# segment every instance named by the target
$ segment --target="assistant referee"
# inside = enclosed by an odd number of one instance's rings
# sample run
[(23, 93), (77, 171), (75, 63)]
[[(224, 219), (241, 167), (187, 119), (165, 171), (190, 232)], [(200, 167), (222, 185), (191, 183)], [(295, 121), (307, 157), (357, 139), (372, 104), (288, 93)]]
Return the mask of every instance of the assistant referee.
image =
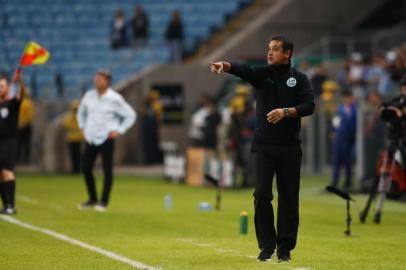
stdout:
[[(247, 65), (222, 61), (211, 64), (211, 71), (218, 74), (224, 71), (237, 76), (253, 85), (256, 91), (257, 110), (256, 115), (256, 126), (252, 146), (254, 165), (255, 191), (254, 190), (255, 224), (256, 234), (260, 251), (257, 261), (270, 261), (277, 247), (277, 255), (280, 262), (291, 260), (290, 252), (295, 248), (299, 222), (299, 195), (301, 160), (302, 156), (300, 133), (301, 125), (301, 117), (311, 115), (314, 111), (314, 95), (308, 79), (304, 74), (291, 67), (291, 59), (293, 52), (293, 43), (283, 37), (272, 37), (269, 43), (267, 56), (268, 67), (254, 68)], [(277, 225), (275, 230), (274, 223), (272, 184), (275, 173), (278, 198)]]
[(19, 82), (20, 88), (16, 95), (13, 98), (10, 93), (10, 85), (6, 77), (0, 78), (0, 196), (3, 203), (3, 208), (0, 213), (11, 215), (16, 214), (15, 201), (16, 182), (15, 179), (14, 168), (18, 151), (18, 121), (21, 102), (24, 97), (25, 89), (20, 73), (15, 72), (16, 80)]

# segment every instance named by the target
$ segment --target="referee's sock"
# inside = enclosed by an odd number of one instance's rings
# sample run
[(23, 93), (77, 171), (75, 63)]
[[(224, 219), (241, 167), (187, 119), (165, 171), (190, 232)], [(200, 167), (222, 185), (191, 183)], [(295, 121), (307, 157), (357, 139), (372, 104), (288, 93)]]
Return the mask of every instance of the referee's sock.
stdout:
[(13, 180), (6, 181), (6, 188), (7, 200), (7, 204), (13, 208), (14, 208), (15, 204), (15, 192), (16, 186), (14, 178)]
[(6, 208), (7, 204), (7, 197), (6, 182), (0, 182), (0, 195), (4, 208)]

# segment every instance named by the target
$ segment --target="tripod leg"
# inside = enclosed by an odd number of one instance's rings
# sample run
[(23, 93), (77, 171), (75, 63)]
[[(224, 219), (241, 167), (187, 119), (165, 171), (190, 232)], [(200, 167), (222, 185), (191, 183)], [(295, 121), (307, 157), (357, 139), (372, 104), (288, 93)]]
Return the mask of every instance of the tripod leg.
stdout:
[(221, 210), (221, 188), (218, 188), (216, 198), (216, 210)]
[(378, 224), (380, 223), (383, 210), (384, 200), (385, 202), (387, 192), (390, 190), (391, 182), (393, 174), (395, 161), (394, 157), (392, 156), (391, 164), (390, 168), (389, 173), (384, 173), (383, 181), (380, 181), (378, 189), (378, 193), (379, 193), (377, 202), (377, 206), (376, 211), (374, 217), (374, 222)]
[(368, 199), (364, 209), (360, 212), (359, 216), (360, 220), (361, 223), (365, 223), (367, 215), (368, 215), (372, 202), (375, 198), (377, 193), (378, 184), (380, 180), (380, 178), (376, 177), (370, 189), (370, 191)]
[(378, 190), (378, 185), (379, 187), (384, 178), (384, 173), (386, 166), (388, 158), (388, 152), (385, 152), (384, 157), (381, 168), (383, 168), (384, 169), (380, 169), (381, 173), (378, 179), (378, 177), (374, 178), (374, 182), (371, 186), (370, 193), (365, 208), (361, 211), (359, 215), (360, 221), (361, 223), (365, 223), (367, 215), (368, 215), (372, 202), (375, 198), (377, 194)]
[(348, 200), (346, 201), (347, 205), (346, 203), (347, 213), (347, 221), (346, 219), (347, 225), (347, 230), (345, 232), (346, 237), (351, 235), (350, 224), (351, 226), (351, 222), (350, 205), (350, 200)]

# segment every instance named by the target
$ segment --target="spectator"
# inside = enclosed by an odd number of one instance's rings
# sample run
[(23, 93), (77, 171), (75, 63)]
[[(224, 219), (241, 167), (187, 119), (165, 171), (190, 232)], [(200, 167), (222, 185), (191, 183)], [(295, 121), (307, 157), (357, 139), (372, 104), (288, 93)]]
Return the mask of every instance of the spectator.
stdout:
[(230, 109), (233, 114), (238, 113), (242, 114), (245, 110), (245, 106), (247, 103), (247, 98), (250, 93), (250, 87), (244, 84), (238, 84), (235, 90), (236, 94), (230, 101)]
[(62, 97), (61, 98), (64, 96), (65, 89), (63, 77), (61, 72), (57, 72), (55, 75), (55, 83), (58, 97)]
[(81, 146), (84, 138), (81, 130), (79, 127), (76, 115), (77, 115), (77, 111), (79, 106), (79, 101), (75, 101), (77, 100), (71, 102), (70, 106), (70, 110), (63, 120), (63, 125), (67, 133), (66, 136), (66, 140), (68, 145), (71, 162), (71, 173), (76, 174), (81, 173)]
[(308, 78), (312, 78), (313, 76), (315, 71), (313, 67), (311, 67), (310, 63), (306, 60), (305, 60), (301, 62), (299, 70), (305, 74), (306, 74)]
[(144, 164), (148, 165), (157, 164), (162, 162), (162, 153), (159, 147), (160, 136), (159, 133), (159, 127), (162, 120), (162, 106), (159, 101), (159, 93), (156, 91), (151, 91), (149, 95), (144, 98), (144, 105), (142, 113), (141, 124), (142, 143), (144, 156)]
[(19, 159), (22, 163), (27, 164), (29, 163), (31, 146), (32, 131), (35, 106), (33, 102), (27, 93), (22, 100), (20, 107), (20, 110), (18, 124), (18, 153)]
[(338, 89), (338, 85), (335, 81), (326, 79), (321, 86), (322, 90), (321, 89), (322, 93), (321, 96), (320, 96), (323, 101), (328, 102), (334, 101), (334, 100), (336, 97), (336, 93)]
[(183, 23), (180, 14), (180, 12), (176, 10), (172, 14), (172, 16), (166, 30), (166, 39), (170, 48), (171, 52), (171, 62), (174, 63), (178, 62), (182, 59), (183, 49), (183, 39), (184, 35), (183, 30)]
[(115, 14), (115, 17), (111, 25), (111, 46), (114, 50), (115, 49), (128, 46), (128, 41), (126, 29), (126, 24), (124, 12), (122, 9), (118, 9)]
[(375, 53), (372, 58), (371, 64), (368, 68), (366, 78), (368, 85), (368, 90), (371, 91), (377, 89), (379, 94), (382, 96), (387, 96), (389, 91), (391, 90), (391, 82), (389, 74), (386, 69), (387, 69), (387, 64), (384, 56), (380, 53)]
[(326, 71), (323, 65), (321, 64), (319, 65), (318, 65), (314, 73), (313, 77), (311, 77), (311, 83), (313, 88), (315, 92), (315, 95), (318, 99), (322, 93), (323, 91), (322, 86), (323, 84), (327, 79)]
[(363, 125), (364, 129), (364, 145), (365, 169), (363, 177), (361, 184), (361, 189), (366, 192), (369, 191), (372, 184), (376, 175), (376, 166), (379, 156), (381, 150), (384, 146), (384, 140), (381, 139), (384, 138), (385, 125), (380, 119), (378, 109), (382, 103), (382, 99), (378, 92), (379, 91), (370, 91), (367, 97), (364, 112), (364, 121)]
[(392, 52), (391, 54), (393, 58), (389, 63), (389, 67), (388, 68), (391, 75), (392, 80), (398, 83), (401, 79), (406, 73), (406, 46), (402, 46), (397, 52)]
[(355, 144), (356, 124), (356, 107), (353, 99), (353, 95), (348, 91), (343, 91), (343, 103), (339, 106), (337, 114), (333, 119), (333, 126), (334, 130), (333, 137), (333, 176), (331, 185), (337, 188), (338, 184), (340, 171), (340, 167), (344, 164), (346, 172), (346, 179), (342, 190), (349, 191), (351, 186), (352, 170), (352, 164)]
[(142, 8), (141, 5), (137, 4), (135, 9), (134, 16), (131, 21), (131, 24), (133, 33), (134, 43), (135, 47), (141, 47), (145, 45), (147, 41), (148, 37), (149, 29), (149, 21), (148, 17)]
[(151, 90), (149, 94), (149, 97), (151, 105), (159, 125), (161, 125), (163, 121), (163, 105), (160, 99), (160, 92), (157, 90)]
[(221, 122), (221, 116), (218, 111), (216, 105), (216, 104), (212, 98), (208, 98), (206, 105), (207, 113), (204, 125), (202, 129), (203, 133), (204, 147), (210, 150), (215, 152), (217, 148), (217, 129), (219, 125)]
[(351, 59), (349, 66), (348, 81), (349, 84), (351, 89), (350, 90), (353, 94), (355, 98), (360, 98), (365, 96), (366, 94), (365, 84), (366, 78), (366, 72), (367, 70), (363, 62), (363, 59), (361, 54), (357, 52), (356, 52), (352, 54)]
[[(228, 140), (229, 138), (228, 149), (232, 155), (233, 161), (237, 169), (241, 170), (243, 178), (242, 186), (245, 187), (249, 185), (249, 179), (248, 179), (251, 168), (251, 163), (246, 160), (250, 158), (250, 152), (247, 152), (250, 148), (252, 136), (253, 136), (252, 123), (250, 122), (252, 114), (252, 107), (249, 100), (250, 88), (244, 84), (240, 84), (236, 86), (236, 95), (230, 100), (231, 122), (228, 132)], [(238, 177), (234, 176), (235, 180)]]
[(253, 186), (253, 166), (251, 148), (251, 143), (254, 135), (255, 127), (255, 117), (256, 111), (255, 107), (251, 102), (247, 101), (243, 115), (242, 122), (243, 123), (241, 133), (239, 145), (241, 148), (240, 152), (242, 153), (242, 164), (243, 162), (242, 170), (243, 178), (242, 187), (248, 187)]
[(209, 98), (207, 94), (201, 94), (198, 100), (197, 106), (191, 116), (190, 125), (188, 133), (190, 141), (191, 146), (198, 147), (204, 147), (204, 136), (203, 129), (205, 124), (205, 120), (209, 112), (206, 106)]
[(339, 84), (341, 89), (349, 89), (350, 87), (349, 79), (350, 61), (351, 63), (350, 59), (346, 59), (342, 67), (341, 68), (338, 72), (337, 76), (337, 80)]

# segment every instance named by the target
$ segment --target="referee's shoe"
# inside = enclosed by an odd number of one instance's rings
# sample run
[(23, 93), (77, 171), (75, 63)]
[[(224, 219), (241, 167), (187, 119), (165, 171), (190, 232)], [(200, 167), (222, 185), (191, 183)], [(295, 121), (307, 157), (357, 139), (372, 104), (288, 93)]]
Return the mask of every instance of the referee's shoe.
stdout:
[(0, 211), (0, 214), (7, 215), (14, 215), (18, 212), (17, 211), (14, 207), (8, 206), (4, 208)]

